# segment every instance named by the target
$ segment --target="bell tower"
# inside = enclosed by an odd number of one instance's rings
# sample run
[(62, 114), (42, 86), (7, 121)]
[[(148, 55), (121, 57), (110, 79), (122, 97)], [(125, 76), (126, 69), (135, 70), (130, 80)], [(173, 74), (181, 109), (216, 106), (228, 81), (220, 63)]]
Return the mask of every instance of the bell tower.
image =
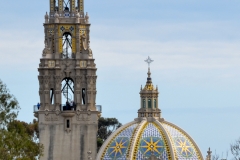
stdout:
[(97, 68), (93, 58), (92, 51), (90, 47), (90, 26), (88, 13), (84, 14), (84, 0), (49, 0), (50, 6), (50, 11), (45, 16), (44, 30), (45, 36), (45, 47), (43, 51), (38, 70), (40, 105), (34, 109), (34, 115), (38, 118), (39, 126), (39, 135), (40, 141), (44, 146), (44, 155), (40, 160), (80, 160), (95, 159), (97, 150), (97, 142), (96, 138), (98, 126), (98, 119), (101, 112), (101, 106), (96, 105), (96, 82), (97, 78), (96, 73)]
[(140, 108), (138, 111), (138, 118), (146, 118), (150, 120), (154, 117), (156, 119), (160, 120), (161, 115), (161, 111), (158, 106), (158, 94), (159, 94), (157, 86), (156, 89), (152, 83), (152, 81), (150, 69), (150, 64), (154, 61), (149, 57), (144, 61), (148, 63), (148, 75), (146, 84), (144, 88), (141, 87), (140, 96)]

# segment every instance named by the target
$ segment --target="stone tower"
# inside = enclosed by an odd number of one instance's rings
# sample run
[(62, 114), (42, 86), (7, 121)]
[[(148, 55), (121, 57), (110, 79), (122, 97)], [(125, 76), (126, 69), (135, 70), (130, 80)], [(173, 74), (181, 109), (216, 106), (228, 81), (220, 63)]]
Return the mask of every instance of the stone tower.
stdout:
[(90, 46), (90, 26), (88, 13), (84, 14), (84, 0), (49, 0), (50, 4), (50, 11), (45, 16), (44, 30), (45, 36), (45, 47), (43, 51), (38, 70), (40, 105), (39, 110), (35, 108), (35, 116), (38, 117), (40, 142), (44, 145), (44, 155), (40, 160), (80, 160), (95, 159), (97, 150), (96, 137), (97, 134), (98, 120), (102, 107), (95, 104), (96, 94), (96, 71), (97, 69), (95, 64)]

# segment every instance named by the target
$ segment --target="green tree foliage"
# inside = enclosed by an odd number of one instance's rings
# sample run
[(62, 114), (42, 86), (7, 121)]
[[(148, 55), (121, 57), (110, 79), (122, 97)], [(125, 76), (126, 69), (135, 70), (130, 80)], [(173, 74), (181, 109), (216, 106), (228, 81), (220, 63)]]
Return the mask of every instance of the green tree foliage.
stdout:
[(105, 140), (107, 139), (109, 135), (115, 131), (117, 129), (123, 125), (115, 118), (105, 118), (101, 117), (100, 119), (99, 117), (98, 126), (97, 145), (99, 150)]
[(18, 104), (18, 102), (14, 96), (10, 94), (8, 89), (7, 89), (5, 84), (0, 80), (0, 128), (2, 128), (6, 127), (6, 125), (17, 117), (18, 111), (20, 108)]
[(235, 160), (240, 160), (240, 137), (239, 139), (234, 142), (236, 143), (232, 143), (230, 146), (231, 152), (233, 155)]
[(8, 89), (7, 89), (5, 84), (0, 80), (0, 159), (7, 160), (32, 160), (36, 159), (40, 156), (41, 156), (43, 151), (43, 147), (42, 145), (38, 143), (37, 138), (37, 124), (35, 120), (34, 123), (30, 123), (30, 124), (16, 120), (20, 106), (19, 108), (18, 102), (14, 96), (10, 94)]

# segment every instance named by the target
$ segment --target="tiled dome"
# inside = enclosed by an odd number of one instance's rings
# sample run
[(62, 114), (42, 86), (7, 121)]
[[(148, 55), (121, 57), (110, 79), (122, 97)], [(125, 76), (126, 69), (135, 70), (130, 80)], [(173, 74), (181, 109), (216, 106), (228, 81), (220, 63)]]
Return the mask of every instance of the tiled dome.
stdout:
[(196, 144), (190, 136), (183, 130), (175, 125), (163, 120), (160, 121), (156, 120), (151, 122), (144, 117), (142, 121), (134, 121), (125, 125), (120, 128), (109, 137), (105, 142), (98, 153), (97, 160), (141, 160), (150, 159), (151, 156), (156, 159), (169, 160), (204, 160), (199, 149)]

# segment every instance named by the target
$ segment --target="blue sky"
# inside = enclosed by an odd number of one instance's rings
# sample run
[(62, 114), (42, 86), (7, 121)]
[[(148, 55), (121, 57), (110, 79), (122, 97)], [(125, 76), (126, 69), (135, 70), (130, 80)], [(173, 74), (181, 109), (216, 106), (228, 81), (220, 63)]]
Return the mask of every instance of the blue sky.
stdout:
[[(240, 20), (240, 1), (234, 0), (227, 1), (223, 0), (181, 0), (177, 1), (169, 0), (134, 0), (130, 1), (124, 0), (119, 1), (113, 0), (85, 0), (85, 10), (89, 13), (91, 25), (91, 46), (98, 69), (97, 94), (97, 103), (103, 106), (103, 117), (117, 117), (121, 123), (126, 123), (137, 117), (137, 111), (139, 107), (139, 96), (140, 86), (145, 84), (147, 75), (147, 65), (143, 62), (149, 55), (154, 61), (151, 66), (153, 83), (159, 87), (160, 95), (159, 100), (163, 118), (179, 126), (189, 133), (199, 146), (204, 156), (209, 146), (221, 156), (225, 155), (231, 143), (240, 136), (240, 104), (239, 100), (240, 94)], [(16, 1), (0, 1), (2, 5), (0, 12), (0, 32), (1, 36), (0, 43), (0, 78), (6, 83), (12, 94), (16, 96), (22, 108), (18, 118), (25, 121), (33, 121), (32, 106), (39, 101), (38, 88), (37, 69), (44, 45), (43, 25), (45, 12), (49, 10), (49, 4), (47, 0), (41, 1), (34, 0)]]

